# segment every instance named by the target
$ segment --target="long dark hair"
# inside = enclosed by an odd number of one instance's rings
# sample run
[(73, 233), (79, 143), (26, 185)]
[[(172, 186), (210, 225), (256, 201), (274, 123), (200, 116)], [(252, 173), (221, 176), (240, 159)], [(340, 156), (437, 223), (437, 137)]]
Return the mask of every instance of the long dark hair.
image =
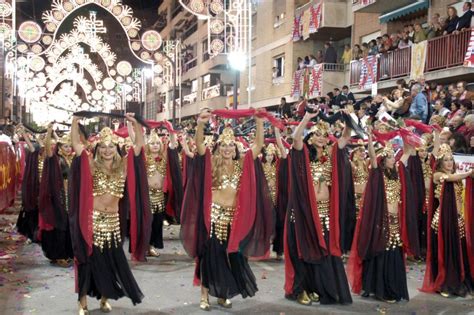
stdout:
[(390, 169), (385, 167), (385, 166), (386, 156), (382, 157), (380, 161), (380, 165), (382, 169), (384, 174), (388, 179), (393, 180), (398, 180), (399, 178), (396, 166), (396, 164), (394, 164), (393, 168)]
[(308, 149), (310, 162), (316, 162), (318, 161), (318, 157), (317, 148), (313, 145), (308, 142), (310, 138), (315, 134), (313, 133), (308, 133), (303, 140), (304, 144), (305, 144), (307, 149)]

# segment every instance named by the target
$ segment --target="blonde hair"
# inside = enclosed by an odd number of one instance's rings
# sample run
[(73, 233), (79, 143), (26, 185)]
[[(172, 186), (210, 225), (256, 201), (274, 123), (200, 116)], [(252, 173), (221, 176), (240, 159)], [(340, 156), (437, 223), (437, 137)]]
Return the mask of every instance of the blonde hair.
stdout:
[(118, 148), (116, 148), (115, 154), (113, 158), (112, 165), (111, 169), (108, 169), (105, 165), (104, 161), (101, 156), (100, 152), (97, 152), (99, 150), (100, 144), (98, 144), (96, 148), (96, 152), (95, 156), (94, 161), (94, 168), (98, 169), (105, 172), (105, 173), (109, 173), (114, 177), (123, 175), (124, 169), (124, 160), (120, 155), (118, 151)]

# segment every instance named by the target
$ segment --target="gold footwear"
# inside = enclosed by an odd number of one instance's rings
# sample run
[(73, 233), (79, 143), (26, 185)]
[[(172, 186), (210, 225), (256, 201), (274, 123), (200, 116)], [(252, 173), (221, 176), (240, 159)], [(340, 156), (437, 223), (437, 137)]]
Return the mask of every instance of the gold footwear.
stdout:
[(308, 306), (312, 304), (312, 302), (310, 298), (306, 292), (307, 291), (304, 291), (298, 295), (297, 300), (298, 303), (304, 305)]
[(320, 299), (318, 294), (313, 292), (312, 293), (308, 293), (310, 294), (308, 295), (311, 301), (314, 302), (319, 302)]
[(447, 292), (444, 291), (440, 292), (440, 295), (446, 298), (449, 298), (450, 296), (451, 295)]
[(222, 306), (222, 307), (230, 309), (231, 307), (232, 309), (232, 302), (228, 299), (218, 298), (217, 301), (218, 305)]
[(383, 301), (389, 304), (393, 304), (396, 303), (396, 300), (392, 299), (390, 300), (384, 299)]
[(207, 299), (201, 298), (200, 303), (200, 309), (206, 311), (210, 311), (210, 307), (209, 300)]
[(58, 260), (57, 260), (53, 263), (56, 265), (63, 268), (67, 268), (71, 266), (70, 262), (67, 261), (69, 260), (64, 259), (60, 259)]
[(101, 312), (106, 313), (108, 313), (112, 311), (112, 307), (106, 298), (102, 298), (100, 302), (100, 308)]
[(89, 313), (88, 308), (87, 310), (87, 306), (85, 307), (82, 306), (80, 302), (78, 302), (79, 309), (78, 312), (79, 315), (88, 315)]
[(149, 256), (154, 257), (159, 257), (160, 255), (160, 254), (156, 248), (152, 247), (150, 247), (149, 252)]

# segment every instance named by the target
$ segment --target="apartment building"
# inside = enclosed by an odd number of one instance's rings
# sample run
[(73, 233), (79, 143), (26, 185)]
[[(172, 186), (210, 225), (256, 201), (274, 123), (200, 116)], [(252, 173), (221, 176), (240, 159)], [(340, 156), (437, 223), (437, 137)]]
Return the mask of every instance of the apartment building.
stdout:
[[(438, 13), (442, 19), (447, 16), (447, 9), (450, 5), (456, 8), (459, 17), (463, 14), (462, 8), (465, 1), (453, 0), (401, 0), (397, 1), (389, 0), (353, 0), (354, 23), (352, 35), (352, 45), (364, 43), (384, 34), (393, 34), (403, 29), (405, 25), (418, 23), (427, 28), (430, 21)], [(427, 81), (435, 81), (441, 83), (451, 83), (461, 80), (472, 81), (474, 74), (472, 68), (463, 67), (464, 58), (469, 45), (470, 31), (467, 30), (458, 34), (449, 34), (426, 40), (426, 58), (422, 66), (423, 78)], [(377, 65), (376, 78), (378, 91), (389, 90), (396, 86), (396, 81), (400, 79), (421, 79), (413, 77), (412, 68), (412, 46), (382, 54), (377, 57)], [(370, 87), (360, 88), (359, 83), (360, 74), (363, 66), (363, 61), (352, 61), (351, 66), (351, 72), (350, 82), (353, 92), (370, 93)]]
[(158, 8), (159, 19), (156, 25), (164, 41), (180, 39), (183, 46), (181, 97), (177, 87), (174, 93), (170, 87), (163, 85), (153, 85), (148, 79), (147, 90), (147, 105), (146, 116), (155, 119), (172, 119), (173, 97), (177, 105), (177, 117), (185, 118), (196, 114), (203, 107), (208, 107), (213, 109), (224, 108), (227, 102), (227, 90), (232, 89), (233, 74), (227, 70), (227, 59), (225, 55), (210, 56), (208, 52), (208, 32), (207, 21), (200, 20), (182, 7), (178, 0), (164, 0)]

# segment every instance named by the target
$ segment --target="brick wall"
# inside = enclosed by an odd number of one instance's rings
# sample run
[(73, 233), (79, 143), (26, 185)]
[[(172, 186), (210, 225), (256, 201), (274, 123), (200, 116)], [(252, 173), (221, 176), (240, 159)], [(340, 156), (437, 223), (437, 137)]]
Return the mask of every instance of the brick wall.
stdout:
[(382, 35), (386, 30), (386, 25), (381, 25), (379, 22), (379, 14), (375, 13), (363, 13), (356, 12), (354, 15), (354, 25), (352, 28), (352, 44), (360, 43), (361, 38), (366, 35), (373, 33), (381, 29)]

